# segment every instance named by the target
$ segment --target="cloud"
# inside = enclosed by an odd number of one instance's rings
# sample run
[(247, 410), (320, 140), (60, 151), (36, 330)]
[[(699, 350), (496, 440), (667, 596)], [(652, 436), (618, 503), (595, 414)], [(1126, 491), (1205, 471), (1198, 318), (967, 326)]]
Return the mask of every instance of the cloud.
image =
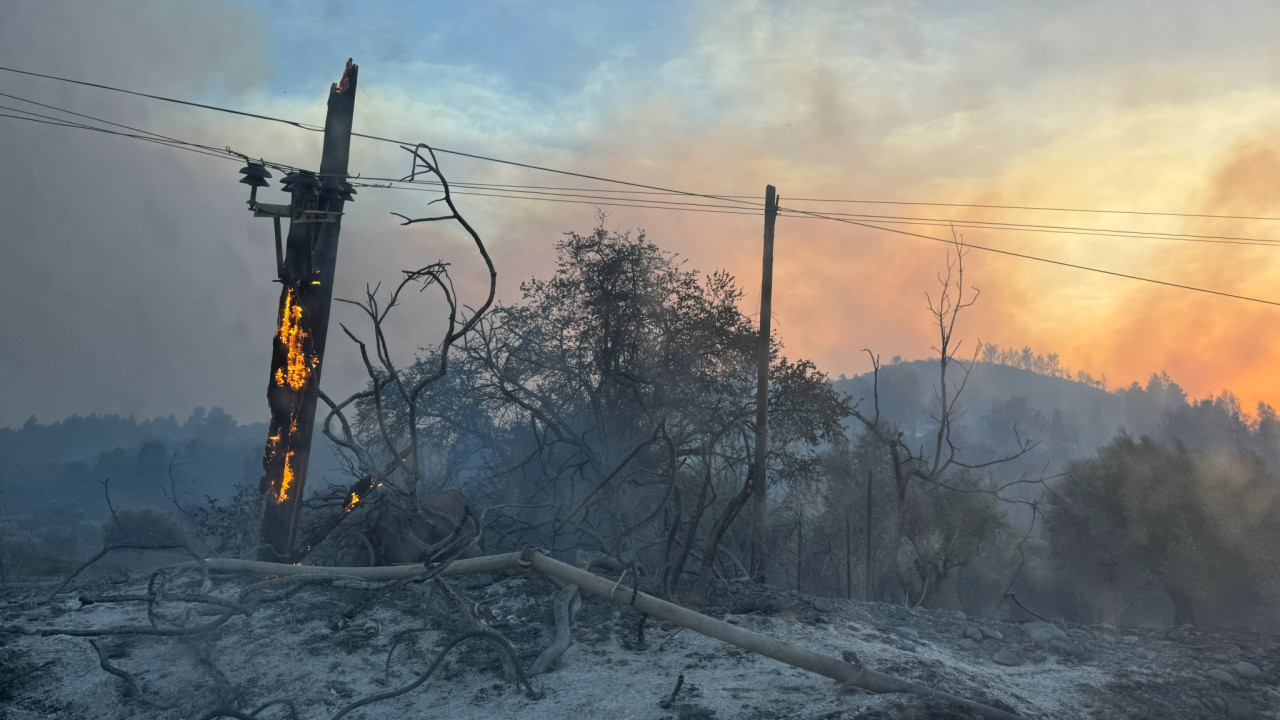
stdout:
[[(613, 107), (589, 157), (618, 176), (652, 178), (658, 168), (678, 186), (756, 191), (772, 181), (786, 198), (806, 196), (1194, 211), (1223, 203), (1206, 201), (1205, 179), (1237, 151), (1233, 147), (1271, 124), (1277, 98), (1273, 65), (1258, 65), (1256, 52), (1280, 25), (1280, 10), (1255, 3), (1237, 13), (1205, 13), (1188, 3), (1158, 10), (1147, 2), (1081, 4), (1070, 8), (990, 6), (987, 10), (944, 17), (937, 4), (885, 2), (838, 13), (833, 6), (706, 5), (698, 43)], [(1249, 400), (1274, 392), (1252, 368), (1280, 360), (1257, 337), (1266, 309), (1049, 265), (973, 252), (967, 277), (985, 292), (963, 328), (973, 338), (1060, 352), (1070, 364), (1122, 381), (1167, 368), (1198, 395), (1216, 391), (1225, 380)], [(788, 220), (780, 224), (774, 301), (788, 346), (836, 372), (864, 368), (859, 347), (912, 356), (928, 355), (931, 337), (923, 295), (934, 287), (945, 249), (935, 242), (810, 221)], [(1241, 266), (1253, 269), (1252, 293), (1263, 293), (1276, 276), (1269, 249), (964, 229), (972, 243), (1225, 291), (1238, 288)], [(758, 228), (734, 220), (712, 230), (704, 220), (662, 217), (647, 224), (655, 238), (673, 237), (700, 266), (725, 265), (752, 287), (758, 274)], [(853, 206), (853, 211), (1171, 232), (1205, 232), (1180, 221), (1146, 217), (1014, 213), (962, 209)], [(1271, 229), (1254, 224), (1218, 234), (1267, 234)], [(850, 206), (816, 204), (807, 207), (850, 211)], [(946, 228), (924, 229), (945, 239)]]
[[(804, 202), (803, 198), (895, 199), (1276, 214), (1265, 195), (1276, 179), (1275, 87), (1280, 6), (1245, 0), (1212, 10), (1195, 2), (969, 3), (899, 1), (789, 4), (726, 1), (639, 15), (627, 10), (537, 14), (529, 33), (432, 6), (430, 32), (343, 4), (314, 26), (292, 24), (243, 3), (13, 3), (0, 30), (0, 63), (186, 97), (204, 97), (318, 124), (323, 116), (323, 82), (313, 89), (315, 38), (344, 27), (371, 56), (363, 66), (355, 124), (360, 131), (665, 187), (760, 196), (767, 182), (779, 187), (785, 208), (1221, 234), (1267, 235), (1270, 227), (1136, 217)], [(194, 405), (222, 405), (244, 420), (261, 419), (276, 293), (269, 223), (248, 217), (235, 165), (135, 142), (0, 119), (0, 144), (11, 178), (0, 195), (0, 308), (0, 335), (13, 340), (0, 381), (0, 425), (87, 411), (184, 414)], [(1279, 391), (1265, 370), (1280, 361), (1280, 347), (1264, 339), (1272, 310), (974, 251), (967, 276), (983, 293), (960, 331), (969, 338), (1059, 352), (1066, 364), (1123, 382), (1165, 368), (1196, 395), (1231, 386), (1248, 403)], [(932, 334), (924, 302), (946, 257), (944, 244), (823, 221), (784, 217), (777, 234), (775, 321), (790, 354), (812, 357), (834, 375), (867, 369), (861, 348), (916, 358), (929, 354)], [(1277, 275), (1270, 249), (965, 229), (969, 242), (1200, 286), (1269, 297)], [(483, 290), (483, 272), (464, 236), (441, 226), (398, 227), (388, 211), (425, 212), (426, 193), (365, 189), (344, 221), (337, 296), (360, 297), (367, 283), (393, 282), (400, 270), (448, 259), (468, 297)], [(320, 136), (295, 129), (5, 76), (2, 90), (299, 166), (315, 165)], [(503, 299), (516, 300), (520, 280), (550, 271), (560, 233), (591, 226), (594, 208), (460, 195), (464, 210), (486, 237), (498, 263)], [(701, 270), (729, 269), (745, 289), (748, 312), (758, 303), (761, 217), (614, 208), (610, 223), (639, 228)], [(582, 186), (585, 181), (445, 156), (441, 162), (452, 180)], [(431, 342), (442, 309), (428, 302), (404, 309), (395, 334), (405, 355)], [(402, 174), (408, 161), (395, 146), (356, 140), (351, 168), (370, 177)], [(332, 344), (324, 383), (349, 388), (360, 378), (359, 361), (341, 339)], [(555, 38), (588, 36), (561, 52)], [(946, 239), (947, 228), (913, 228)], [(340, 308), (334, 321), (357, 320)]]

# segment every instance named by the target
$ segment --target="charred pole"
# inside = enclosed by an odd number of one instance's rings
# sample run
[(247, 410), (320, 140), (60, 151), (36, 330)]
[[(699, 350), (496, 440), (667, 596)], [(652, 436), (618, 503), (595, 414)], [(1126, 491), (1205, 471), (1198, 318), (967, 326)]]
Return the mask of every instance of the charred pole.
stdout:
[(350, 186), (346, 183), (358, 69), (349, 59), (341, 81), (330, 87), (319, 175), (298, 170), (284, 178), (285, 189), (292, 193), (289, 206), (257, 206), (256, 214), (280, 216), (286, 207), (290, 222), (281, 271), (281, 290), (267, 394), (271, 415), (270, 427), (263, 458), (264, 475), (259, 483), (264, 505), (258, 555), (263, 560), (293, 561), (298, 519), (305, 488), (333, 290), (341, 215), (345, 200), (352, 199)]

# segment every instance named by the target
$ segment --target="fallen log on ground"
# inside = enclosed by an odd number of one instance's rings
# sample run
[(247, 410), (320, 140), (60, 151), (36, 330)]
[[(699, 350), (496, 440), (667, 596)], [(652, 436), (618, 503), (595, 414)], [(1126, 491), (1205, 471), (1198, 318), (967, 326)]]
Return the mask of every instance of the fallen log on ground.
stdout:
[[(521, 552), (456, 560), (438, 572), (441, 577), (485, 572), (535, 570), (547, 576), (575, 585), (583, 591), (606, 598), (618, 605), (632, 608), (741, 648), (873, 693), (909, 693), (940, 699), (965, 708), (988, 720), (1023, 720), (1019, 715), (962, 698), (858, 665), (792, 645), (674, 604), (554, 559), (541, 549), (527, 549)], [(405, 579), (428, 574), (423, 564), (379, 567), (333, 567), (294, 565), (235, 559), (216, 558), (205, 560), (205, 568), (211, 572), (247, 572), (281, 576), (294, 575), (339, 575), (374, 581)]]

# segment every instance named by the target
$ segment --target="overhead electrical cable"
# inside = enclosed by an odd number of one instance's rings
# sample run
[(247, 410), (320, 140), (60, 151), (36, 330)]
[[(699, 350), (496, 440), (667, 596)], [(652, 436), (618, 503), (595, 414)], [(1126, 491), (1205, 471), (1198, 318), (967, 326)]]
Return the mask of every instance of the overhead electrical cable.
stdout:
[(503, 195), (466, 191), (450, 191), (454, 195), (474, 196), (507, 199), (526, 200), (574, 204), (581, 204), (602, 207), (636, 208), (680, 212), (698, 212), (703, 213), (745, 215), (759, 217), (759, 212), (745, 209), (713, 209), (717, 206), (697, 207), (677, 207), (642, 204), (631, 204), (616, 200), (607, 199), (602, 201), (564, 199), (534, 196), (526, 197), (512, 195)]
[[(1280, 221), (1279, 217), (1087, 208), (1070, 208), (1043, 206), (852, 199), (821, 198), (788, 198), (788, 202), (821, 202), (998, 209), (1037, 211), (1160, 216), (1175, 217), (1269, 221)], [(763, 207), (756, 196), (702, 193), (680, 190), (553, 168), (438, 147), (432, 147), (436, 152), (512, 166), (664, 193), (706, 198)], [(285, 124), (296, 128), (314, 132), (324, 132), (323, 127), (307, 123), (242, 110), (130, 90), (113, 86), (1, 66), (2, 71), (84, 86), (192, 107)], [(415, 148), (419, 143), (363, 133), (352, 132), (352, 136), (382, 142)]]
[[(71, 121), (25, 110), (0, 105), (0, 109), (24, 114), (16, 115), (0, 113), (0, 118), (23, 120), (54, 126), (105, 133), (189, 151), (223, 160), (244, 161), (242, 154), (158, 135), (141, 129), (137, 134), (118, 131)], [(694, 203), (673, 203), (669, 205), (651, 204), (660, 201), (640, 202), (626, 202), (629, 198), (603, 198), (604, 202), (566, 198), (532, 196), (524, 197), (511, 195), (468, 191), (464, 190), (454, 190), (455, 195), (475, 196), (542, 201), (612, 207), (746, 215), (758, 215), (757, 211), (728, 206), (701, 205)], [(411, 187), (390, 187), (356, 182), (354, 186), (366, 188), (431, 191), (427, 188)], [(272, 168), (291, 168), (280, 163), (266, 162)]]
[(16, 110), (27, 115), (15, 115), (0, 113), (0, 118), (14, 119), (48, 125), (74, 129), (87, 130), (134, 139), (192, 152), (222, 159), (232, 160), (237, 159), (226, 153), (210, 148), (204, 148), (198, 145), (180, 142), (170, 142), (145, 135), (122, 132), (59, 119), (46, 119), (39, 117), (30, 117), (30, 111)]
[[(1001, 249), (964, 242), (964, 248), (1030, 260), (1054, 265), (1159, 285), (1179, 289), (1252, 302), (1280, 307), (1280, 302), (1208, 289), (1088, 266)], [(892, 228), (875, 225), (844, 218), (829, 216), (809, 211), (790, 210), (806, 215), (880, 231), (914, 237), (950, 245), (956, 244), (953, 240)]]
[(287, 124), (306, 130), (323, 132), (323, 127), (320, 127), (270, 116), (168, 97), (139, 92), (108, 85), (73, 79), (1, 66), (0, 71), (9, 72), (111, 91), (166, 102), (238, 115), (253, 118)]
[[(901, 225), (918, 225), (934, 227), (959, 227), (994, 230), (1144, 239), (1150, 239), (1260, 246), (1280, 245), (1280, 239), (1222, 235), (1206, 235), (1139, 230), (1124, 228), (1107, 228), (1025, 224), (955, 218), (871, 215), (814, 210), (825, 215)], [(615, 191), (613, 196), (561, 192), (540, 188), (544, 186), (529, 186), (451, 181), (450, 187), (491, 191), (493, 197), (517, 196), (527, 200), (527, 195), (615, 201), (620, 200), (711, 208), (736, 208), (731, 205), (715, 205), (623, 196), (633, 194), (629, 191)], [(417, 190), (427, 192), (439, 191), (439, 181), (411, 181), (388, 178), (363, 178), (367, 180), (385, 180), (387, 185), (363, 185), (375, 189)], [(584, 193), (610, 192), (588, 188), (573, 188)], [(785, 216), (803, 218), (807, 216), (784, 211)], [(634, 193), (634, 195), (649, 195), (652, 193)]]
[[(89, 130), (167, 146), (233, 161), (246, 161), (251, 157), (227, 147), (220, 148), (175, 138), (151, 131), (112, 121), (2, 92), (0, 97), (5, 97), (95, 122), (132, 131), (127, 133), (28, 110), (0, 105), (0, 109), (24, 114), (24, 116), (0, 115), (6, 118), (30, 121), (75, 129)], [(265, 165), (286, 172), (303, 169), (279, 162), (262, 160)]]
[[(1188, 213), (1107, 209), (1061, 208), (1057, 207), (933, 202), (822, 198), (788, 198), (787, 202), (815, 202), (940, 207), (1017, 210), (1155, 216), (1192, 218), (1269, 221), (1280, 221), (1280, 217)], [(675, 192), (670, 190), (643, 191), (635, 190), (536, 185), (521, 185), (497, 183), (472, 183), (494, 188), (528, 189), (607, 193), (652, 194), (661, 195)], [(756, 198), (760, 196), (717, 193), (713, 197), (728, 199), (744, 199)], [(394, 178), (373, 178), (385, 181), (394, 181)]]
[(0, 97), (3, 97), (73, 116), (121, 128), (155, 137), (166, 141), (178, 143), (183, 142), (154, 132), (111, 121), (48, 104), (6, 93), (0, 91)]
[[(286, 119), (202, 103), (129, 90), (112, 86), (0, 66), (0, 71), (9, 72), (112, 91), (155, 100), (285, 124), (300, 129), (316, 132), (324, 132), (323, 127)], [(672, 189), (535, 165), (432, 146), (434, 152), (562, 175), (681, 195), (731, 201), (746, 206), (763, 207), (763, 203)], [(352, 132), (352, 136), (412, 148), (426, 145), (418, 143), (362, 133)]]
[[(489, 187), (484, 184), (450, 181), (450, 189), (463, 188), (475, 191), (485, 191), (493, 193), (491, 197), (504, 197), (511, 194), (517, 194), (534, 197), (593, 199), (608, 201), (630, 201), (647, 203), (655, 207), (668, 206), (678, 210), (680, 206), (703, 208), (736, 209), (747, 211), (751, 214), (758, 215), (763, 208), (744, 208), (738, 205), (713, 204), (630, 197), (622, 195), (606, 196), (576, 193), (563, 193), (539, 190), (521, 190)], [(440, 192), (442, 185), (438, 182), (391, 180), (386, 184), (356, 184), (357, 187), (368, 187), (372, 189), (384, 189), (411, 190), (427, 192)], [(361, 177), (362, 182), (370, 179)], [(416, 185), (425, 185), (428, 187), (420, 187)]]
[(788, 202), (820, 202), (886, 205), (945, 207), (1014, 210), (1080, 213), (1175, 217), (1186, 218), (1264, 221), (1273, 221), (1280, 222), (1280, 217), (1177, 212), (1087, 208), (1072, 208), (1040, 206), (936, 202), (851, 199), (794, 198), (788, 198)]
[[(439, 148), (431, 148), (436, 152), (501, 164), (665, 193), (724, 201), (747, 207), (761, 207), (762, 203), (743, 200), (746, 196), (726, 196), (686, 191), (551, 168), (470, 153)], [(992, 253), (1189, 291), (1280, 307), (1280, 301), (1273, 301), (1203, 288), (995, 248), (965, 243), (965, 247)], [(323, 128), (280, 118), (161, 96), (137, 92), (114, 87), (0, 66), (0, 70), (92, 87), (168, 102), (286, 124), (304, 130), (323, 132)], [(1258, 220), (1280, 220), (1280, 218), (1138, 211), (1096, 210), (1023, 206), (970, 205), (963, 204), (886, 201), (827, 200), (831, 202), (860, 202), (882, 204), (916, 205), (1086, 212), (1183, 217)], [(1, 116), (130, 137), (209, 154), (241, 155), (182, 141), (170, 142), (145, 135), (124, 133), (77, 123), (45, 120), (38, 118), (9, 115)], [(952, 244), (951, 240), (874, 224), (832, 214), (788, 208), (785, 212), (943, 243)], [(421, 144), (353, 132), (353, 136), (414, 148), (427, 146)], [(582, 202), (565, 199), (541, 198), (545, 201)]]
[[(822, 213), (821, 217), (804, 212), (782, 209), (779, 216), (800, 219), (826, 219), (827, 215), (898, 225), (963, 228), (1140, 239), (1200, 242), (1204, 243), (1270, 247), (1280, 245), (1280, 240), (1223, 236), (1203, 236), (1119, 229), (983, 223), (945, 218), (928, 218), (906, 217), (894, 220), (892, 216), (860, 215), (844, 213)], [(689, 210), (758, 216), (758, 210), (739, 210), (736, 206), (655, 200), (620, 196), (609, 196), (516, 190), (517, 186), (493, 187), (489, 184), (451, 181), (452, 194), (523, 200), (542, 200), (614, 207), (633, 207), (661, 210)], [(438, 192), (438, 181), (433, 188), (402, 184), (373, 184), (355, 183), (356, 187), (383, 190)]]

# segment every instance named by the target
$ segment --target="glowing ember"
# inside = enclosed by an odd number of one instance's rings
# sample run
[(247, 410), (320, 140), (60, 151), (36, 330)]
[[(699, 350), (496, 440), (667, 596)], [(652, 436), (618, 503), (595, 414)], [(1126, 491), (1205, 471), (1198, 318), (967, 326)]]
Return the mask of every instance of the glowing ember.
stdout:
[(350, 85), (350, 81), (349, 76), (352, 71), (358, 68), (358, 66), (354, 65), (351, 58), (349, 58), (346, 63), (343, 75), (339, 83), (335, 83), (335, 92), (339, 94), (349, 89)]
[(359, 495), (353, 492), (350, 496), (350, 499), (344, 509), (346, 512), (350, 512), (362, 500)]
[(282, 320), (277, 336), (288, 349), (287, 365), (277, 370), (275, 378), (277, 385), (290, 387), (296, 391), (302, 389), (308, 380), (312, 371), (318, 364), (318, 359), (307, 356), (303, 345), (308, 336), (301, 326), (302, 309), (294, 300), (294, 292), (291, 288), (287, 294)]
[(292, 461), (295, 451), (291, 451), (286, 454), (282, 477), (282, 482), (277, 502), (282, 502), (288, 499), (288, 492), (294, 480), (294, 471), (292, 465)]

